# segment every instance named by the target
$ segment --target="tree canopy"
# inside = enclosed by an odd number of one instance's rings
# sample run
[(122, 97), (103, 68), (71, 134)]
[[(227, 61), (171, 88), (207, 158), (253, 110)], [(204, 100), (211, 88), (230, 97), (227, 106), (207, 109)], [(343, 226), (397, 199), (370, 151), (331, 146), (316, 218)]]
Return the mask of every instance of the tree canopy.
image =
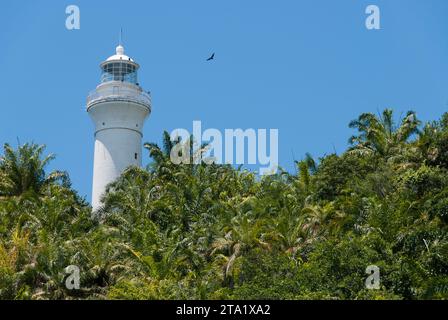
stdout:
[[(259, 177), (252, 172), (227, 165), (205, 164), (172, 164), (168, 155), (176, 143), (165, 132), (163, 147), (148, 142), (145, 147), (153, 161), (146, 169), (130, 167), (114, 182), (108, 186), (100, 212), (92, 214), (90, 205), (72, 189), (67, 173), (57, 171), (46, 173), (46, 166), (54, 157), (44, 155), (44, 147), (34, 144), (19, 145), (16, 150), (6, 143), (0, 161), (0, 299), (448, 299), (448, 113), (438, 121), (422, 124), (414, 112), (409, 112), (395, 125), (393, 111), (387, 109), (380, 115), (365, 113), (349, 125), (358, 132), (350, 139), (350, 147), (342, 154), (330, 154), (314, 160), (308, 153), (297, 165), (297, 174), (281, 171), (275, 175)], [(67, 289), (65, 267), (74, 265), (80, 268), (80, 289)], [(380, 269), (380, 284), (378, 289), (368, 289), (366, 267), (374, 265)]]

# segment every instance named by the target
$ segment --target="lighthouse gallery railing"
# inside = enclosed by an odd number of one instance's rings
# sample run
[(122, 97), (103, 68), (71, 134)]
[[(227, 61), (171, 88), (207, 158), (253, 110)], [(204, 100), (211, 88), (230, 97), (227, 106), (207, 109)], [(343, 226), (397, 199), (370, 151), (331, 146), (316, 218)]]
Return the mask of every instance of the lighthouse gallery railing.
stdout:
[(127, 100), (132, 101), (146, 105), (151, 105), (151, 97), (149, 93), (143, 91), (131, 90), (127, 88), (114, 87), (110, 88), (98, 90), (94, 90), (90, 92), (87, 98), (87, 108), (96, 102), (108, 100)]

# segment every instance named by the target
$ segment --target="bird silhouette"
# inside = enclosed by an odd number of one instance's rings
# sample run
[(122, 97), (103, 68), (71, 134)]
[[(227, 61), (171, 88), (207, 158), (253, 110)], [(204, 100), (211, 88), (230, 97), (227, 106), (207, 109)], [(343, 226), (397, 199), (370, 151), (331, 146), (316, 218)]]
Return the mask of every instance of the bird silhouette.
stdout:
[(215, 53), (214, 53), (205, 61), (209, 61), (214, 60)]

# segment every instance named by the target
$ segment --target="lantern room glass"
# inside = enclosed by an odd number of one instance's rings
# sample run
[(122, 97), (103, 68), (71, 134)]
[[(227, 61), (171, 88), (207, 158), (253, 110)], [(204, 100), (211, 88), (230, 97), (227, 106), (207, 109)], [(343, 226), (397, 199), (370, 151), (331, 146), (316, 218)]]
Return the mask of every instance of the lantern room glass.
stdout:
[(105, 64), (102, 68), (101, 83), (112, 81), (119, 81), (126, 82), (134, 84), (138, 84), (137, 75), (137, 69), (135, 65), (126, 62), (116, 61)]

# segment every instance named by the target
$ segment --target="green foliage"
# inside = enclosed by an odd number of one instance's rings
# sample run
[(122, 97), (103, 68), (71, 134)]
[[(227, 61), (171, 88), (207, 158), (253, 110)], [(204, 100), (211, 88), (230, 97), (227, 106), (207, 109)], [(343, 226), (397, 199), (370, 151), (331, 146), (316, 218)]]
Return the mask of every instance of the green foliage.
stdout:
[[(297, 163), (297, 174), (282, 173), (258, 178), (254, 173), (224, 165), (172, 164), (169, 154), (177, 144), (192, 141), (171, 141), (165, 132), (162, 148), (150, 142), (144, 145), (153, 161), (146, 169), (130, 167), (114, 182), (108, 186), (101, 210), (93, 214), (87, 203), (72, 190), (67, 175), (57, 171), (46, 175), (45, 168), (54, 157), (43, 155), (44, 147), (31, 144), (20, 146), (15, 150), (6, 144), (0, 162), (0, 299), (448, 299), (448, 113), (439, 121), (426, 124), (421, 128), (414, 112), (409, 112), (396, 126), (390, 109), (380, 115), (364, 114), (349, 125), (359, 132), (349, 140), (352, 145), (344, 154), (323, 156), (317, 164), (308, 153), (304, 160)], [(69, 291), (64, 284), (67, 276), (64, 270), (69, 265), (79, 266), (81, 274), (81, 289)], [(366, 289), (366, 268), (372, 265), (380, 267), (380, 289)]]

